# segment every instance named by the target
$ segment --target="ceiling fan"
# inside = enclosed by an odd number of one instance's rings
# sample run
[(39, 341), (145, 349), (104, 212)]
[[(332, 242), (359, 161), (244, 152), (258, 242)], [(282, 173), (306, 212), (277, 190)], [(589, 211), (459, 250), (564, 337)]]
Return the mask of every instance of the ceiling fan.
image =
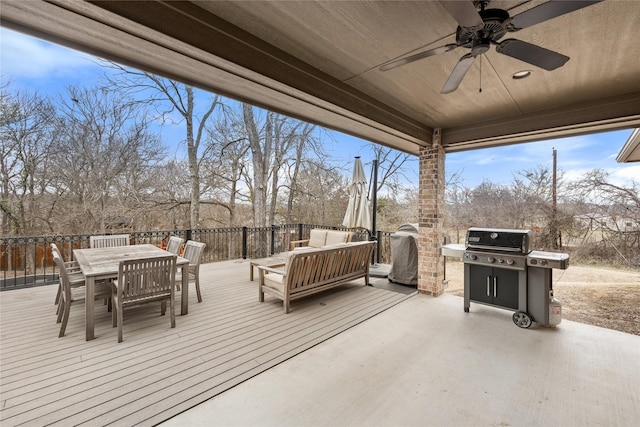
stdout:
[(415, 54), (408, 57), (390, 62), (380, 67), (380, 71), (386, 71), (432, 56), (448, 52), (459, 47), (471, 49), (457, 63), (440, 93), (445, 94), (455, 91), (472, 65), (476, 57), (487, 52), (493, 43), (496, 47), (496, 52), (512, 57), (549, 71), (553, 70), (565, 64), (570, 58), (559, 53), (519, 40), (510, 38), (499, 42), (501, 38), (510, 32), (514, 32), (594, 4), (603, 0), (552, 0), (511, 17), (507, 11), (500, 9), (486, 9), (491, 0), (477, 0), (473, 1), (440, 1), (442, 5), (459, 24), (456, 33), (456, 42)]

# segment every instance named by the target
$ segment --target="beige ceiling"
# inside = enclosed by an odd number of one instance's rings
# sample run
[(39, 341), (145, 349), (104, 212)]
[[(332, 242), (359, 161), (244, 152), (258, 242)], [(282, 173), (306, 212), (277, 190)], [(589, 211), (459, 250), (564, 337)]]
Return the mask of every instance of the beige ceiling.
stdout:
[[(31, 0), (27, 1), (4, 1), (0, 10), (2, 25), (183, 81), (411, 153), (417, 154), (420, 145), (431, 144), (434, 130), (439, 129), (446, 152), (607, 130), (640, 126), (640, 45), (637, 34), (640, 21), (640, 1), (608, 0), (505, 36), (533, 43), (572, 58), (562, 67), (548, 72), (491, 50), (473, 65), (456, 92), (444, 95), (439, 92), (458, 59), (469, 50), (461, 48), (384, 72), (379, 70), (380, 65), (407, 55), (454, 42), (457, 23), (438, 1), (301, 1), (93, 2)], [(545, 1), (492, 1), (489, 7), (505, 9), (513, 16)], [(528, 79), (514, 80), (511, 74), (526, 69), (534, 71)]]

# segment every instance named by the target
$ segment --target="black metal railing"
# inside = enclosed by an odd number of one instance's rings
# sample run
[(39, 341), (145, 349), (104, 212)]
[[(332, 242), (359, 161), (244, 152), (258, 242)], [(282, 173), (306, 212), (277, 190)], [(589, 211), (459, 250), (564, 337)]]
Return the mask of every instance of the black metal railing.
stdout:
[[(312, 228), (322, 228), (340, 230), (347, 228), (308, 224), (287, 224), (264, 227), (235, 227), (204, 229), (140, 231), (129, 233), (132, 244), (152, 244), (164, 248), (170, 236), (175, 235), (187, 240), (194, 240), (205, 243), (206, 247), (202, 257), (202, 263), (207, 263), (237, 259), (259, 258), (287, 251), (290, 241), (308, 239)], [(50, 243), (56, 243), (65, 260), (73, 260), (73, 249), (89, 248), (90, 234), (68, 235), (0, 237), (0, 290), (4, 290), (57, 283), (58, 277), (50, 250)], [(390, 263), (390, 232), (378, 231), (376, 237), (378, 243), (372, 262), (383, 263)], [(352, 241), (370, 240), (371, 236), (366, 232), (355, 232)]]

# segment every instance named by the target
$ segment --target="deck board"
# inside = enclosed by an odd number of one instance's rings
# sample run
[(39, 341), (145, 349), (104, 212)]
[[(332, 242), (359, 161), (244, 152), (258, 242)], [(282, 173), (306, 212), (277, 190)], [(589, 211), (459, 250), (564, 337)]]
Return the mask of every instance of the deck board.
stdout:
[(66, 336), (59, 339), (54, 304), (56, 286), (25, 289), (1, 293), (0, 400), (1, 405), (0, 424), (10, 426), (23, 424), (36, 425), (155, 425), (206, 400), (387, 309), (412, 296), (365, 286), (363, 279), (292, 303), (292, 312), (284, 315), (281, 301), (267, 296), (264, 303), (258, 303), (257, 283), (248, 281), (248, 260), (201, 265), (202, 303), (198, 305), (194, 289), (190, 289), (190, 307), (188, 316), (176, 316), (176, 329), (170, 328), (169, 316), (160, 316), (159, 305), (136, 308), (125, 312), (123, 343), (117, 344), (117, 330), (111, 327), (111, 315), (102, 304), (96, 303), (96, 340), (84, 341), (84, 312), (81, 306), (72, 307)]

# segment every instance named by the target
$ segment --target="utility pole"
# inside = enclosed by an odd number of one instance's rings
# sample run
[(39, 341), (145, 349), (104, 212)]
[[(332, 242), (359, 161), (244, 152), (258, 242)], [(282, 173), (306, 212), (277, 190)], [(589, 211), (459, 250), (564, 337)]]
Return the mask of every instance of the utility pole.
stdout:
[(551, 229), (552, 243), (554, 248), (558, 248), (560, 246), (559, 241), (559, 233), (557, 219), (557, 150), (553, 147), (553, 164), (552, 187), (552, 214)]

